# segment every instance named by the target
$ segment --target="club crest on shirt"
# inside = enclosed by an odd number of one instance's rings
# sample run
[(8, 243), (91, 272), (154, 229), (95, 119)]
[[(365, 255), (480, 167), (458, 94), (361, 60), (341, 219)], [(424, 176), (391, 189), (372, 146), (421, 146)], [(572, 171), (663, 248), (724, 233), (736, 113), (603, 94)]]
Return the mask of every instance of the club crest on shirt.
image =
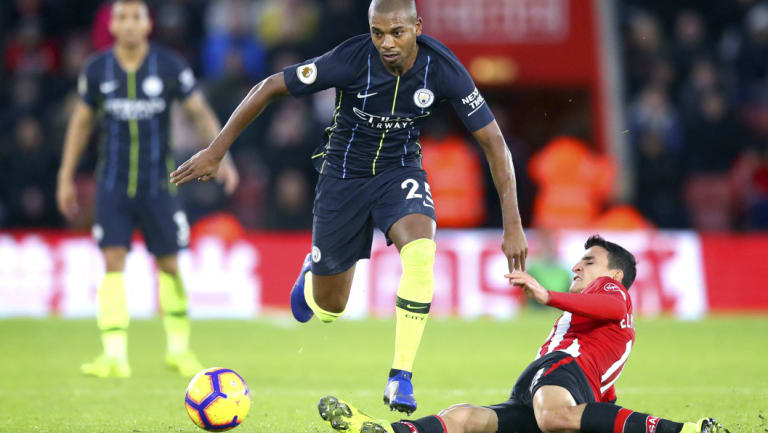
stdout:
[(80, 96), (84, 96), (87, 92), (87, 88), (88, 84), (86, 76), (83, 74), (81, 74), (78, 79), (78, 93)]
[(99, 90), (105, 95), (110, 93), (116, 90), (119, 86), (119, 82), (116, 80), (112, 80), (110, 81), (102, 82), (99, 86)]
[(186, 92), (190, 90), (195, 84), (195, 78), (193, 73), (190, 68), (186, 68), (180, 73), (178, 78), (181, 85), (183, 91)]
[(420, 108), (426, 108), (432, 105), (434, 101), (434, 93), (430, 90), (426, 88), (418, 89), (414, 94), (414, 104)]
[(155, 97), (161, 94), (163, 90), (163, 82), (158, 76), (151, 75), (144, 79), (142, 85), (142, 89), (145, 95), (149, 97)]
[(296, 69), (297, 76), (299, 80), (303, 83), (307, 85), (314, 83), (317, 77), (317, 68), (314, 62), (309, 64), (300, 66)]

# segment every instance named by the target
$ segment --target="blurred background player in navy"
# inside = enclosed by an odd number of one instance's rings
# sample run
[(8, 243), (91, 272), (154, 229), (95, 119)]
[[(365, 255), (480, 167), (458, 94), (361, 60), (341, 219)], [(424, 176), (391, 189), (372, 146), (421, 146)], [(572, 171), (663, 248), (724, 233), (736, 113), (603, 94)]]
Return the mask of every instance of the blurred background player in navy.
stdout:
[[(80, 97), (69, 122), (58, 180), (57, 199), (60, 212), (71, 219), (78, 213), (74, 175), (81, 155), (86, 147), (94, 123), (100, 122), (102, 127), (95, 222), (92, 233), (102, 251), (107, 270), (98, 290), (98, 325), (102, 334), (103, 354), (81, 367), (83, 373), (99, 377), (129, 377), (131, 372), (127, 356), (127, 330), (129, 320), (123, 273), (135, 226), (140, 228), (149, 251), (155, 256), (158, 269), (158, 289), (167, 337), (166, 363), (184, 376), (195, 375), (203, 367), (189, 349), (190, 324), (185, 289), (178, 267), (177, 252), (189, 243), (189, 227), (175, 188), (167, 179), (175, 164), (171, 151), (170, 111), (173, 101), (178, 100), (197, 127), (204, 140), (210, 140), (218, 134), (220, 126), (201, 93), (196, 90), (194, 74), (181, 57), (162, 47), (147, 42), (152, 26), (147, 5), (141, 0), (118, 0), (112, 5), (109, 29), (115, 40), (114, 47), (93, 56), (80, 76), (78, 86)], [(225, 158), (216, 178), (226, 183), (226, 191), (232, 193), (238, 184), (238, 174), (229, 158)]]
[(617, 398), (614, 385), (621, 374), (635, 343), (635, 335), (632, 302), (628, 289), (634, 281), (637, 273), (635, 256), (621, 246), (595, 235), (586, 240), (584, 255), (571, 269), (574, 275), (568, 293), (550, 291), (527, 272), (517, 271), (505, 275), (511, 284), (521, 287), (526, 294), (540, 304), (551, 306), (563, 311), (535, 358), (519, 376), (508, 400), (496, 405), (483, 407), (466, 404), (454, 405), (436, 415), (392, 424), (369, 417), (343, 401), (331, 396), (321, 398), (318, 408), (321, 416), (336, 430), (352, 433), (508, 433), (527, 432), (643, 433), (715, 433), (724, 430), (713, 418), (703, 418), (696, 422), (680, 423), (634, 411), (615, 405)]
[(426, 174), (421, 166), (421, 146), (418, 140), (424, 123), (440, 101), (448, 100), (456, 113), (484, 150), (501, 203), (504, 233), (501, 247), (507, 259), (509, 270), (524, 270), (527, 246), (518, 208), (515, 176), (511, 155), (491, 111), (465, 68), (446, 46), (421, 32), (422, 23), (413, 0), (373, 0), (369, 10), (370, 33), (353, 37), (322, 56), (286, 68), (255, 86), (232, 115), (219, 136), (205, 149), (180, 166), (172, 175), (172, 182), (181, 185), (194, 179), (208, 180), (215, 174), (226, 151), (242, 131), (275, 98), (288, 94), (300, 97), (336, 87), (336, 108), (325, 140), (311, 156), (319, 176), (315, 195), (312, 250), (305, 260), (291, 294), (291, 306), (295, 319), (304, 323), (315, 315), (324, 322), (333, 322), (345, 311), (350, 292), (356, 263), (359, 259), (370, 258), (374, 227), (378, 227), (399, 250), (403, 270), (397, 292), (395, 352), (383, 400), (391, 409), (411, 413), (417, 408), (411, 380), (414, 361), (433, 299), (436, 215)]

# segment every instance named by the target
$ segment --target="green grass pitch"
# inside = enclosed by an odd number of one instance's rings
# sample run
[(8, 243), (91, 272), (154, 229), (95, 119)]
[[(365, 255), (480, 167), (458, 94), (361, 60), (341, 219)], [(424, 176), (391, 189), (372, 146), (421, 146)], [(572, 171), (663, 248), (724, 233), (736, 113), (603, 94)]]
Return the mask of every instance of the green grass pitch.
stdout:
[[(134, 376), (126, 380), (102, 380), (80, 376), (79, 365), (98, 353), (100, 346), (94, 320), (40, 320), (0, 319), (0, 432), (200, 432), (187, 417), (183, 403), (186, 381), (163, 367), (164, 336), (160, 320), (134, 320), (129, 331), (129, 354)], [(316, 402), (321, 396), (331, 393), (353, 402), (373, 415), (393, 421), (400, 418), (382, 405), (381, 396), (392, 357), (394, 320), (341, 321), (329, 326), (314, 321), (297, 327), (288, 317), (247, 321), (196, 320), (193, 325), (193, 347), (205, 365), (233, 368), (243, 375), (252, 390), (253, 404), (248, 418), (234, 432), (330, 432), (317, 415)], [(768, 317), (751, 317), (717, 317), (699, 321), (684, 322), (668, 319), (637, 320), (637, 344), (617, 385), (619, 405), (676, 420), (694, 420), (702, 416), (716, 416), (734, 433), (767, 432), (768, 423)], [(429, 322), (415, 368), (415, 388), (420, 407), (414, 416), (426, 416), (454, 403), (490, 404), (504, 401), (511, 386), (549, 332), (556, 314), (552, 311), (536, 311), (510, 321), (434, 319)]]

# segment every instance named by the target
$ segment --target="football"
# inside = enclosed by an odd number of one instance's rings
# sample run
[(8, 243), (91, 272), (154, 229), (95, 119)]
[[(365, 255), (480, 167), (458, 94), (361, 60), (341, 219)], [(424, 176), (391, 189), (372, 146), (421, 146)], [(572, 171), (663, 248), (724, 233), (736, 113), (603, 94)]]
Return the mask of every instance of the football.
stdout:
[(224, 431), (238, 426), (246, 417), (251, 405), (251, 400), (248, 386), (242, 377), (231, 369), (213, 367), (201, 371), (192, 379), (187, 388), (185, 399), (185, 406), (188, 414), (194, 423), (201, 428), (210, 431)]

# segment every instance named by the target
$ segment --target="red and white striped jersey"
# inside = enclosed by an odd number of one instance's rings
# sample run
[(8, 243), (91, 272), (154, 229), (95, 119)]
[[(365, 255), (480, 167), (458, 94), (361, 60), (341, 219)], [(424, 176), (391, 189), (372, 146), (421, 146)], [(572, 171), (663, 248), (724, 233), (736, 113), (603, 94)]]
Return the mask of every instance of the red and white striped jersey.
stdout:
[(600, 277), (593, 281), (580, 293), (568, 293), (550, 292), (551, 296), (548, 305), (558, 308), (564, 311), (558, 319), (545, 343), (541, 347), (536, 358), (555, 351), (562, 351), (572, 355), (585, 374), (594, 393), (596, 401), (611, 402), (617, 399), (613, 385), (620, 375), (634, 345), (635, 337), (631, 298), (627, 290), (620, 282), (608, 277)]

